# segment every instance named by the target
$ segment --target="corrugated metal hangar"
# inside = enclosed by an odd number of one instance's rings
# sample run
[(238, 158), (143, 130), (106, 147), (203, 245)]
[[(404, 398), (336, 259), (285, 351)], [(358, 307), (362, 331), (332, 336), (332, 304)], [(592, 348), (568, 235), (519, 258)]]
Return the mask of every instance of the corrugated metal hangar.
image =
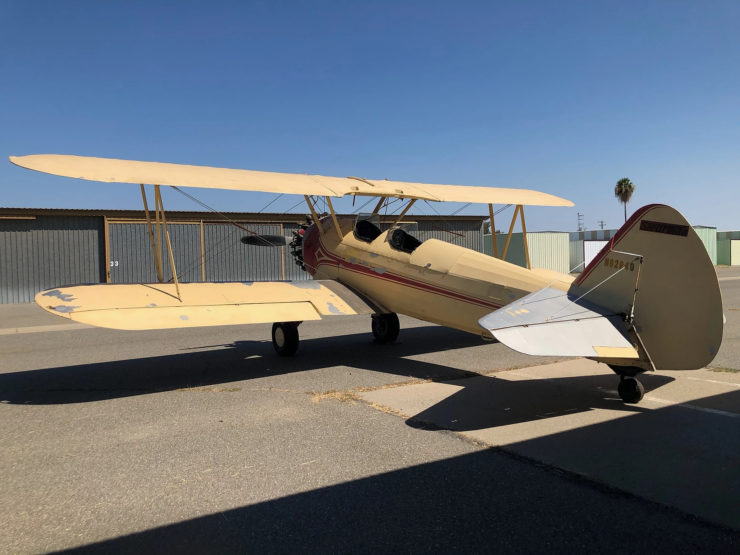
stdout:
[[(532, 267), (546, 268), (565, 273), (582, 271), (615, 234), (617, 229), (570, 232), (547, 231), (543, 232), (527, 232), (527, 241)], [(740, 232), (717, 232), (717, 228), (704, 226), (694, 226), (695, 231), (704, 244), (713, 264), (730, 265), (740, 265)], [(526, 267), (523, 233), (513, 233), (511, 239), (506, 258), (508, 262)], [(484, 253), (493, 255), (491, 235), (487, 233), (484, 237)], [(496, 233), (499, 254), (503, 252), (507, 236), (503, 233)]]
[[(62, 285), (89, 283), (136, 283), (157, 281), (144, 211), (114, 210), (75, 210), (0, 208), (0, 303), (31, 302), (38, 291)], [(306, 219), (303, 214), (226, 213), (227, 221), (210, 212), (189, 212), (167, 211), (167, 220), (178, 276), (181, 281), (303, 280), (311, 277), (296, 265), (287, 247), (264, 247), (242, 244), (239, 240), (248, 233), (233, 225), (233, 221), (255, 233), (290, 237)], [(414, 215), (404, 220), (414, 224), (414, 234), (421, 240), (437, 238), (478, 251), (483, 252), (482, 225), (487, 216), (438, 216)], [(164, 256), (165, 281), (171, 278), (168, 259)], [(386, 223), (381, 216), (381, 226), (392, 222), (395, 218), (389, 215)]]
[[(565, 232), (537, 232), (527, 231), (527, 244), (529, 251), (531, 268), (546, 268), (565, 273), (570, 272), (569, 259), (569, 234)], [(513, 233), (510, 240), (505, 260), (526, 268), (526, 259), (523, 233)], [(506, 246), (507, 234), (498, 232), (496, 236), (499, 257), (502, 256)], [(484, 253), (494, 257), (493, 247), (490, 234), (485, 234), (484, 239)]]
[(740, 265), (740, 231), (725, 231), (716, 234), (717, 264), (735, 266)]
[[(31, 302), (38, 291), (56, 286), (87, 283), (144, 283), (157, 281), (144, 211), (0, 208), (0, 303)], [(179, 280), (187, 282), (210, 281), (307, 280), (310, 276), (296, 265), (288, 247), (268, 248), (244, 244), (239, 240), (248, 233), (232, 224), (238, 224), (257, 234), (290, 237), (306, 218), (301, 214), (227, 213), (228, 221), (210, 212), (168, 212), (168, 225)], [(574, 232), (527, 232), (527, 241), (531, 267), (547, 268), (561, 272), (580, 271), (616, 233), (616, 229)], [(444, 216), (414, 215), (405, 220), (419, 240), (435, 238), (493, 255), (493, 246), (490, 234), (483, 235), (483, 224), (487, 216)], [(714, 227), (694, 226), (714, 264), (740, 265), (740, 231), (718, 232)], [(513, 233), (506, 248), (507, 233), (496, 233), (499, 258), (507, 247), (506, 261), (527, 267), (523, 233)], [(171, 278), (168, 259), (163, 257), (165, 281)], [(381, 225), (389, 225), (395, 217), (389, 216)]]

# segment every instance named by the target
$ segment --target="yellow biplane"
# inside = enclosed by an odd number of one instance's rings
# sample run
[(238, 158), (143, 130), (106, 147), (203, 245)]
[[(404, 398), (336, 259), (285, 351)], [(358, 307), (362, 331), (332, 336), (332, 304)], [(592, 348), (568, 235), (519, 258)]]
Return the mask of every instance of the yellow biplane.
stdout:
[[(140, 184), (159, 284), (103, 284), (62, 287), (37, 293), (36, 302), (47, 311), (83, 323), (116, 329), (135, 330), (262, 323), (273, 323), (272, 342), (278, 354), (289, 357), (298, 350), (300, 322), (342, 315), (367, 314), (372, 316), (372, 332), (378, 342), (394, 341), (399, 333), (398, 313), (498, 340), (517, 351), (534, 355), (587, 357), (608, 364), (620, 378), (618, 391), (624, 402), (637, 403), (645, 392), (635, 376), (649, 369), (697, 369), (711, 362), (721, 345), (723, 322), (721, 298), (715, 270), (702, 243), (691, 226), (675, 209), (660, 204), (640, 208), (578, 277), (542, 269), (525, 268), (503, 261), (518, 217), (527, 243), (523, 206), (573, 206), (570, 201), (532, 190), (412, 183), (351, 177), (343, 178), (60, 155), (33, 155), (9, 158), (16, 165), (46, 173), (101, 182)], [(160, 186), (213, 188), (303, 195), (311, 215), (310, 223), (293, 239), (292, 251), (300, 265), (313, 277), (313, 281), (208, 283), (178, 283), (160, 192)], [(501, 259), (434, 239), (421, 242), (402, 225), (403, 219), (417, 200), (487, 204), (494, 226), (494, 203), (516, 206)], [(330, 199), (349, 195), (378, 197), (374, 212), (355, 217), (337, 216)], [(388, 199), (404, 199), (406, 204), (389, 229), (381, 230), (377, 216)], [(163, 283), (162, 256), (166, 249), (173, 269), (173, 283)], [(155, 216), (150, 215), (144, 184), (154, 184)], [(315, 198), (324, 196), (329, 214), (319, 216)]]

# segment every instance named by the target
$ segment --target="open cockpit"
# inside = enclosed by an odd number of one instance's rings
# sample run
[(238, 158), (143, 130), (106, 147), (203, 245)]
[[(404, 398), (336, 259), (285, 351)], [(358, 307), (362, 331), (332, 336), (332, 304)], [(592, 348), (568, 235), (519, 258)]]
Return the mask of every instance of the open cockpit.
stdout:
[[(409, 224), (403, 224), (401, 225), (394, 225), (387, 233), (386, 240), (391, 248), (407, 253), (412, 253), (423, 242), (407, 231)], [(380, 236), (383, 232), (380, 226), (379, 214), (362, 214), (357, 216), (354, 226), (354, 237), (364, 242), (371, 243)]]
[(354, 236), (359, 240), (370, 243), (383, 233), (379, 225), (379, 218), (377, 214), (372, 215), (362, 214), (356, 218), (354, 228)]

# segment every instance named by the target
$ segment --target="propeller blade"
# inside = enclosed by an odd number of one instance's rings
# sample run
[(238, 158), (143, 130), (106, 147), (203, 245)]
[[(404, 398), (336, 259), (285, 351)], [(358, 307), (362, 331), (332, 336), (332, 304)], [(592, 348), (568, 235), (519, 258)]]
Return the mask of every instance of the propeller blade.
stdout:
[(249, 235), (241, 238), (241, 242), (246, 245), (270, 247), (279, 247), (286, 246), (287, 242), (285, 237), (278, 235)]

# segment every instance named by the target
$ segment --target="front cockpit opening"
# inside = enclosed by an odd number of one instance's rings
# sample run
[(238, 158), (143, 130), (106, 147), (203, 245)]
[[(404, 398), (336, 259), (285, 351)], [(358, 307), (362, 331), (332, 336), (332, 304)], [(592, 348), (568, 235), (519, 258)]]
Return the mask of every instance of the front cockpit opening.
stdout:
[(382, 231), (379, 225), (379, 216), (376, 214), (361, 214), (356, 217), (354, 228), (354, 236), (358, 239), (365, 242), (371, 242), (381, 235)]

